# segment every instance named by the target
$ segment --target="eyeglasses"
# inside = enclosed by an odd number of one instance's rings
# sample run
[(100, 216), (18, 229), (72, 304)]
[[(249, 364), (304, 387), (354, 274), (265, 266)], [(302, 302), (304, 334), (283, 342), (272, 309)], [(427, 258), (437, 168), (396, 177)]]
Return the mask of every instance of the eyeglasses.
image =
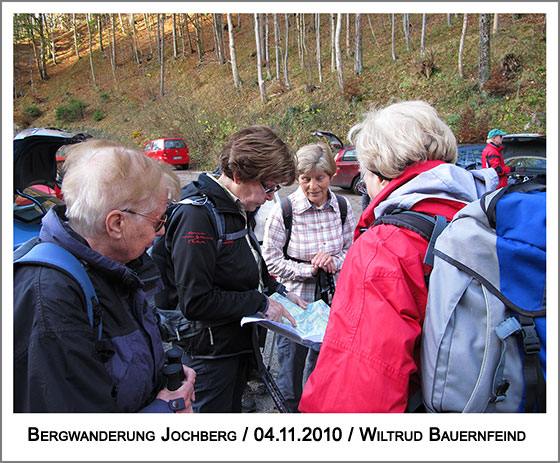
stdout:
[(269, 194), (277, 192), (281, 187), (280, 185), (276, 185), (275, 187), (267, 187), (262, 181), (261, 184), (265, 192), (265, 195), (269, 195)]
[(131, 213), (132, 214), (141, 216), (149, 219), (156, 222), (154, 227), (156, 232), (157, 232), (165, 225), (167, 218), (167, 214), (165, 213), (159, 218), (154, 217), (144, 214), (131, 210), (121, 210), (121, 212)]
[(368, 195), (367, 187), (363, 178), (361, 178), (356, 185), (355, 190), (360, 194), (364, 195)]

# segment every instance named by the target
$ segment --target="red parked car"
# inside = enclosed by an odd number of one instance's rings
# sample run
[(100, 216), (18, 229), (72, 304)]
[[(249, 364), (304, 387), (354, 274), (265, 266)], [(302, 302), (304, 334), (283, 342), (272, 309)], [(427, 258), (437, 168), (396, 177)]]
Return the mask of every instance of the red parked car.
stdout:
[(342, 141), (335, 135), (327, 131), (316, 130), (312, 134), (316, 136), (326, 138), (330, 145), (333, 152), (335, 161), (337, 166), (337, 170), (331, 181), (332, 186), (340, 187), (346, 189), (350, 189), (356, 194), (361, 194), (355, 189), (360, 179), (360, 170), (355, 147), (351, 145), (344, 145)]
[(180, 138), (161, 138), (148, 141), (144, 147), (146, 155), (160, 161), (167, 163), (185, 170), (189, 168), (190, 157), (188, 148), (184, 140)]

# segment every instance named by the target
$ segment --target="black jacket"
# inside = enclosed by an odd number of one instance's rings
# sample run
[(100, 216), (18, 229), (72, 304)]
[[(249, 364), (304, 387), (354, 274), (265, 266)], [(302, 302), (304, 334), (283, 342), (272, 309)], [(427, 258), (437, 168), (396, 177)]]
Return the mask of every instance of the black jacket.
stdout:
[(74, 280), (59, 270), (45, 266), (25, 265), (15, 267), (14, 279), (14, 412), (125, 412), (150, 411), (171, 412), (166, 403), (154, 398), (163, 385), (162, 369), (165, 357), (156, 319), (146, 301), (146, 296), (160, 287), (161, 281), (156, 266), (146, 254), (124, 266), (92, 250), (84, 239), (74, 232), (64, 220), (64, 207), (55, 205), (44, 218), (40, 237), (42, 241), (55, 242), (67, 249), (82, 261), (95, 289), (100, 304), (103, 330), (101, 342), (97, 343), (87, 315), (83, 292)]
[[(246, 237), (231, 241), (224, 241), (218, 252), (218, 235), (216, 221), (210, 210), (206, 206), (179, 205), (166, 225), (166, 234), (154, 243), (152, 257), (159, 267), (166, 289), (155, 297), (157, 308), (168, 310), (179, 308), (187, 319), (195, 322), (195, 335), (189, 349), (192, 356), (199, 358), (214, 358), (227, 357), (252, 351), (251, 327), (240, 327), (241, 317), (267, 311), (268, 300), (259, 290), (259, 269)], [(225, 221), (225, 233), (233, 233), (251, 225), (253, 213), (249, 213), (247, 222), (232, 199), (219, 184), (205, 174), (201, 174), (198, 179), (182, 189), (181, 199), (203, 194), (211, 200)], [(265, 263), (261, 256), (262, 276), (265, 295), (284, 288), (267, 271)]]

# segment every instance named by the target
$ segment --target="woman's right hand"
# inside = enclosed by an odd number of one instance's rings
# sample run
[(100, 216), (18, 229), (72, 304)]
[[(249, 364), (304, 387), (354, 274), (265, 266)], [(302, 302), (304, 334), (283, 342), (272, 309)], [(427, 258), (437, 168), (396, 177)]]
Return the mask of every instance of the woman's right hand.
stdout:
[(276, 322), (281, 323), (282, 317), (286, 317), (293, 327), (298, 326), (294, 318), (284, 306), (278, 302), (268, 298), (269, 305), (268, 309), (264, 315), (265, 318)]
[(170, 392), (167, 388), (162, 389), (157, 395), (157, 398), (168, 402), (174, 399), (183, 398), (186, 408), (182, 410), (177, 411), (177, 413), (193, 413), (192, 403), (195, 399), (194, 387), (196, 372), (185, 365), (182, 365), (185, 376), (185, 379), (179, 389)]

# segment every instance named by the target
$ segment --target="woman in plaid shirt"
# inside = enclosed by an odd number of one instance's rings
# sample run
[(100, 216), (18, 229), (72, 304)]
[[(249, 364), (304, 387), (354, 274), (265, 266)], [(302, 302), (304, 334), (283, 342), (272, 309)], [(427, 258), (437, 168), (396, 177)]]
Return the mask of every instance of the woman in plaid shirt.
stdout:
[[(280, 202), (274, 206), (266, 223), (262, 251), (270, 273), (276, 276), (286, 287), (289, 292), (294, 292), (308, 302), (315, 300), (315, 277), (320, 268), (336, 276), (341, 268), (348, 249), (352, 243), (356, 220), (349, 202), (344, 198), (347, 204), (347, 216), (343, 227), (338, 201), (330, 188), (331, 177), (336, 173), (336, 165), (329, 147), (323, 143), (305, 145), (296, 153), (297, 161), (297, 180), (300, 187), (289, 196), (292, 206), (292, 229), (286, 257), (283, 250), (286, 240), (286, 232)], [(296, 412), (302, 392), (302, 380), (309, 349), (280, 336), (278, 340), (278, 356), (280, 372), (278, 385), (292, 411)], [(315, 363), (318, 353), (310, 350), (307, 379)]]

